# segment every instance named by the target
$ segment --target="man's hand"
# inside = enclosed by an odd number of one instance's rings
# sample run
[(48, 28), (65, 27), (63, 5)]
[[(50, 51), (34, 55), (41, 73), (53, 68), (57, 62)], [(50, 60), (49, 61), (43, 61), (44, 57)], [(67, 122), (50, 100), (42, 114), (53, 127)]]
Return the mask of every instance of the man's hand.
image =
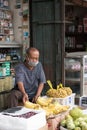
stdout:
[(34, 103), (36, 103), (37, 99), (39, 96), (35, 96), (32, 101)]
[(23, 96), (23, 103), (24, 103), (29, 100), (28, 97), (27, 93), (24, 93)]

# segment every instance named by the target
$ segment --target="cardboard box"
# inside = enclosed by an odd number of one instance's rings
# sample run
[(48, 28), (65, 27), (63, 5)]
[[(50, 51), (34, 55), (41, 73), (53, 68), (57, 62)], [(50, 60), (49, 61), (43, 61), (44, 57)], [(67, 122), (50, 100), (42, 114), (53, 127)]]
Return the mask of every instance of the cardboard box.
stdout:
[(40, 130), (48, 130), (48, 124), (46, 124), (46, 125), (39, 129)]
[(48, 126), (48, 130), (58, 130), (58, 126), (60, 122), (61, 119), (59, 115), (58, 117), (50, 118), (47, 120)]
[[(4, 111), (0, 113), (0, 130), (22, 130), (26, 129), (27, 130), (40, 130), (38, 129), (43, 128), (43, 126), (45, 126), (47, 122), (46, 119), (46, 115), (45, 111), (41, 110), (27, 109), (29, 108), (21, 107), (17, 107), (9, 109), (6, 111)], [(31, 112), (31, 115), (34, 111), (36, 114), (26, 118), (21, 117), (21, 115), (25, 114), (27, 116), (28, 114), (29, 116)], [(40, 129), (43, 130), (45, 129)]]
[(48, 130), (60, 130), (59, 127), (60, 121), (65, 118), (65, 116), (70, 112), (68, 111), (66, 112), (64, 112), (60, 114), (59, 115), (52, 118), (48, 118), (47, 120), (48, 126)]

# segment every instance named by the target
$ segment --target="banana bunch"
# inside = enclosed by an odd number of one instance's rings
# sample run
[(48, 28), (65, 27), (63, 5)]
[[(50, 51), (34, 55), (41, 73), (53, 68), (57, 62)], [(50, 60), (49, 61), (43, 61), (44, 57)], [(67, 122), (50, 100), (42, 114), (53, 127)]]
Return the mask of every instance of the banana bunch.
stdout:
[(33, 103), (29, 101), (27, 101), (24, 103), (24, 107), (32, 109), (40, 109), (40, 105), (38, 104)]
[(44, 106), (41, 108), (45, 110), (46, 114), (47, 117), (59, 114), (60, 113), (68, 110), (69, 108), (69, 106), (64, 106), (58, 103), (58, 102), (55, 102), (51, 103), (47, 106), (46, 107)]
[(50, 88), (46, 93), (47, 96), (55, 98), (66, 98), (64, 97), (68, 96), (72, 94), (72, 89), (69, 87), (65, 87), (60, 83), (61, 84), (57, 85), (57, 89), (52, 88), (52, 85), (49, 81), (46, 82), (50, 85), (48, 86), (51, 86)]
[(72, 89), (69, 87), (63, 87), (67, 93), (67, 95), (71, 95), (72, 93)]
[(57, 91), (58, 95), (57, 93), (57, 98), (63, 98), (67, 96), (68, 96), (66, 90), (61, 88), (60, 87)]
[(57, 85), (57, 90), (60, 96), (60, 98), (63, 98), (72, 94), (72, 89), (69, 87), (65, 87), (60, 83), (61, 84)]
[(44, 98), (39, 96), (36, 102), (38, 104), (41, 106), (47, 106), (52, 102), (53, 98)]
[(42, 107), (42, 109), (46, 112), (46, 116), (47, 118), (54, 115), (53, 110), (52, 108), (46, 107)]
[[(64, 106), (59, 103), (57, 102), (59, 101), (54, 101), (53, 104), (54, 109), (53, 110), (53, 114), (55, 115), (68, 110), (68, 109), (71, 107), (66, 105)], [(53, 108), (52, 107), (52, 106), (49, 105), (49, 107)]]
[(64, 89), (60, 88), (58, 90), (56, 89), (49, 89), (46, 93), (47, 96), (57, 98), (63, 98), (67, 96), (67, 93)]
[(53, 113), (55, 114), (53, 115), (56, 115), (62, 112), (64, 112), (68, 110), (69, 108), (69, 106), (58, 106), (60, 107), (55, 107), (55, 109)]
[(38, 109), (38, 110), (42, 109), (45, 110), (46, 114), (46, 117), (48, 117), (59, 114), (60, 113), (68, 110), (69, 108), (69, 106), (64, 106), (59, 103), (57, 103), (59, 102), (52, 99), (54, 98), (52, 98), (38, 97), (37, 102), (36, 100), (36, 104), (29, 101), (26, 101), (24, 105), (26, 108), (34, 109)]
[(57, 97), (57, 93), (58, 94), (56, 89), (49, 89), (46, 93), (47, 96), (52, 97)]

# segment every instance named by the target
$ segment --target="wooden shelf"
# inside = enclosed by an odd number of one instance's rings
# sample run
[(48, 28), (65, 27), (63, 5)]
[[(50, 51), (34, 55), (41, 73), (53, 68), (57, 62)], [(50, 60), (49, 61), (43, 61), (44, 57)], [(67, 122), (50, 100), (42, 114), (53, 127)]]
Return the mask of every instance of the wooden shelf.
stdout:
[(79, 83), (80, 82), (80, 78), (66, 78), (65, 80), (66, 82), (77, 83), (75, 82)]
[(0, 10), (10, 11), (10, 9), (9, 8), (1, 7), (0, 6)]
[(75, 22), (72, 20), (66, 19), (65, 22), (65, 24), (73, 24)]
[(77, 69), (79, 70), (68, 68), (70, 69), (65, 69), (66, 72), (80, 72), (80, 69)]
[(71, 6), (69, 5), (74, 6), (76, 6), (87, 7), (87, 1), (83, 0), (73, 0), (69, 1), (71, 0), (66, 0), (65, 4)]
[(2, 61), (0, 61), (0, 63), (8, 62), (13, 63), (21, 62), (18, 60), (6, 60), (8, 61), (4, 60)]
[(0, 41), (0, 48), (18, 48), (22, 47), (22, 44), (19, 44), (14, 41), (12, 42), (4, 42)]

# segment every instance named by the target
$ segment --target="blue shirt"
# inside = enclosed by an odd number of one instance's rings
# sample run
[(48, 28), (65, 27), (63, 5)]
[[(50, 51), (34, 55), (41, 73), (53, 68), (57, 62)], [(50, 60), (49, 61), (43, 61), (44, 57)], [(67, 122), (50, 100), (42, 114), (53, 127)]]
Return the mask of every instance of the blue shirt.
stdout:
[(32, 70), (30, 70), (23, 64), (25, 63), (22, 63), (18, 64), (15, 68), (15, 74), (16, 72), (15, 79), (15, 83), (17, 84), (19, 82), (23, 82), (23, 83), (25, 90), (31, 100), (34, 96), (35, 96), (38, 88), (38, 85), (41, 83), (46, 83), (46, 80), (42, 65), (40, 62), (39, 62), (36, 67)]

